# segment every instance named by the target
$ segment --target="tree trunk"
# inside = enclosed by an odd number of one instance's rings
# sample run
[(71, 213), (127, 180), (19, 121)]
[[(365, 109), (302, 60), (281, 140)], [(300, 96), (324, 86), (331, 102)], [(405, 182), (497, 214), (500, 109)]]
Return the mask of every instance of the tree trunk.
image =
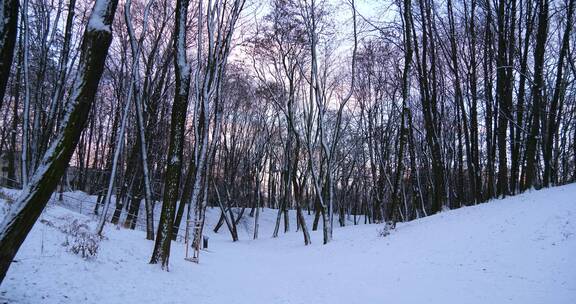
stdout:
[(17, 34), (19, 6), (19, 0), (0, 0), (0, 9), (3, 13), (2, 15), (3, 19), (0, 25), (0, 108), (2, 108), (6, 88), (10, 74), (13, 58)]
[(62, 128), (46, 153), (28, 185), (22, 192), (0, 225), (0, 283), (4, 278), (10, 265), (19, 248), (44, 208), (56, 186), (63, 174), (77, 144), (91, 108), (103, 70), (105, 61), (112, 38), (111, 26), (117, 4), (115, 0), (96, 0), (82, 39), (80, 61), (71, 97), (61, 124)]
[(513, 195), (518, 190), (523, 189), (525, 179), (522, 177), (526, 174), (523, 169), (521, 176), (519, 170), (523, 165), (521, 154), (521, 147), (526, 136), (524, 128), (524, 110), (526, 83), (528, 67), (528, 56), (530, 44), (530, 39), (533, 29), (534, 15), (532, 12), (532, 4), (527, 2), (528, 10), (526, 14), (525, 31), (519, 77), (518, 101), (517, 102), (515, 139), (512, 143), (511, 162), (511, 173), (510, 188)]
[(563, 76), (564, 60), (568, 53), (571, 30), (573, 26), (574, 0), (569, 0), (566, 22), (566, 27), (564, 31), (558, 62), (556, 69), (556, 77), (554, 91), (549, 110), (549, 114), (547, 120), (548, 124), (543, 137), (545, 142), (543, 151), (544, 167), (543, 186), (548, 187), (553, 180), (552, 176), (553, 160), (552, 153), (554, 142), (554, 138), (560, 124), (559, 119), (560, 121), (563, 105), (563, 99), (565, 83)]
[[(413, 53), (411, 31), (412, 13), (411, 0), (404, 0), (402, 9), (404, 24), (403, 32), (404, 36), (404, 66), (402, 76), (402, 104), (399, 135), (398, 138), (399, 144), (397, 160), (396, 177), (392, 197), (392, 203), (391, 212), (387, 213), (392, 215), (389, 220), (391, 220), (394, 227), (398, 220), (399, 196), (399, 189), (403, 173), (403, 169), (404, 147), (406, 143), (408, 135), (408, 129), (406, 126), (406, 117), (409, 111), (408, 104), (410, 76), (410, 69)], [(410, 124), (408, 127), (412, 127)]]
[(187, 15), (189, 0), (177, 0), (176, 5), (176, 14), (174, 34), (175, 38), (173, 47), (177, 50), (174, 62), (176, 78), (174, 102), (172, 106), (170, 137), (170, 141), (167, 159), (167, 165), (164, 184), (164, 196), (156, 240), (150, 263), (153, 264), (161, 263), (162, 269), (168, 270), (170, 250), (176, 205), (179, 195), (181, 173), (183, 153), (185, 123), (188, 104), (188, 98), (190, 83), (190, 67), (186, 60), (186, 31)]
[(540, 132), (540, 110), (542, 102), (542, 92), (544, 84), (544, 77), (543, 72), (545, 45), (547, 39), (548, 23), (548, 0), (539, 0), (538, 5), (539, 9), (537, 34), (536, 39), (536, 45), (534, 51), (534, 80), (532, 90), (532, 106), (533, 110), (531, 127), (529, 136), (527, 141), (526, 152), (526, 181), (523, 190), (533, 187), (536, 182), (537, 143)]
[(485, 110), (486, 112), (485, 117), (486, 139), (487, 168), (486, 189), (484, 198), (486, 199), (494, 197), (495, 193), (494, 185), (495, 173), (494, 161), (495, 157), (494, 151), (495, 147), (493, 131), (494, 127), (493, 122), (494, 111), (493, 110), (494, 102), (492, 93), (493, 89), (492, 77), (493, 71), (493, 50), (492, 17), (492, 9), (490, 6), (491, 1), (486, 0), (485, 3), (486, 22), (484, 26), (485, 30), (484, 37), (485, 42), (484, 46), (483, 75), (484, 73)]

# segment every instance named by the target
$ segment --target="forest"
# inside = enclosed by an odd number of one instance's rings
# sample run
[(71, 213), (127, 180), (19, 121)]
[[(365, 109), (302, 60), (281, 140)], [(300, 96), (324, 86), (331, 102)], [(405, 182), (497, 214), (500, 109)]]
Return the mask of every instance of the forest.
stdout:
[[(150, 263), (169, 271), (172, 244), (184, 241), (188, 259), (199, 264), (205, 231), (223, 229), (237, 242), (240, 218), (251, 218), (251, 239), (270, 237), (259, 232), (259, 216), (264, 207), (273, 209), (275, 222), (272, 238), (297, 230), (304, 246), (312, 243), (311, 232), (321, 230), (323, 244), (331, 243), (339, 231), (334, 228), (350, 225), (380, 224), (385, 236), (400, 224), (446, 211), (576, 181), (576, 65), (575, 0), (262, 0), (0, 0), (0, 131), (1, 187), (21, 190), (0, 224), (0, 284), (4, 279), (18, 251), (49, 202), (67, 191), (82, 191), (98, 198), (90, 211), (97, 222), (92, 233), (104, 237), (113, 226), (145, 232), (154, 249), (146, 253)], [(220, 217), (215, 228), (205, 224), (207, 208), (216, 208)]]

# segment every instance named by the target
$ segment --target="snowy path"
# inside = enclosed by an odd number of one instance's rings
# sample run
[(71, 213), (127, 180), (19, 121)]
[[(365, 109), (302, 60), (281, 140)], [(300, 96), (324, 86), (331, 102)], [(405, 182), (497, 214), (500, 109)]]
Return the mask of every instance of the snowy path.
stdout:
[[(241, 242), (231, 243), (225, 228), (217, 235), (211, 235), (209, 252), (202, 252), (200, 265), (183, 261), (184, 248), (182, 244), (172, 245), (171, 272), (163, 272), (156, 266), (147, 264), (153, 244), (144, 240), (144, 233), (107, 228), (108, 240), (103, 242), (97, 260), (88, 262), (68, 253), (60, 245), (66, 237), (45, 225), (38, 223), (25, 243), (0, 290), (0, 298), (15, 303), (172, 303), (404, 303), (543, 303), (565, 304), (576, 303), (576, 184), (574, 184), (451, 211), (401, 225), (389, 237), (377, 237), (377, 225), (348, 226), (334, 230), (334, 242), (326, 246), (321, 245), (321, 232), (313, 233), (313, 245), (305, 247), (300, 233), (281, 234), (278, 239), (270, 239), (275, 215), (273, 209), (263, 212), (259, 241), (249, 241), (248, 231), (241, 229)], [(43, 217), (52, 220), (66, 215), (81, 216), (60, 207), (51, 207)], [(210, 230), (219, 214), (213, 209), (209, 214)]]

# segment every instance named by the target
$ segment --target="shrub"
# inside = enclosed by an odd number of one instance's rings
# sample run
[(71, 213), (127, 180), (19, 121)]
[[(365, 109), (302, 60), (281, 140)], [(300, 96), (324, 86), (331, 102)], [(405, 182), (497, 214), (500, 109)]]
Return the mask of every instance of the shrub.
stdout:
[(378, 228), (377, 231), (379, 237), (385, 237), (389, 235), (394, 228), (393, 224), (390, 222), (386, 222), (385, 226), (381, 228)]
[(101, 238), (90, 230), (87, 223), (78, 221), (79, 220), (75, 219), (60, 228), (61, 231), (66, 234), (66, 240), (63, 245), (68, 248), (66, 250), (80, 256), (85, 259), (90, 259), (96, 257), (97, 255)]

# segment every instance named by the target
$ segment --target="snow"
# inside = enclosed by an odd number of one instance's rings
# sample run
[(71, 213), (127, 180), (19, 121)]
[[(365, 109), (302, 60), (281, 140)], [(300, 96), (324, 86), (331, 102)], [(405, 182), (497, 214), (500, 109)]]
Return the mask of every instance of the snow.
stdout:
[(96, 0), (94, 6), (92, 14), (90, 16), (88, 26), (89, 28), (94, 30), (99, 31), (111, 32), (111, 26), (105, 22), (104, 17), (106, 15), (106, 11), (108, 4), (108, 0)]
[[(248, 210), (239, 226), (240, 242), (232, 243), (225, 224), (217, 235), (211, 232), (220, 214), (216, 208), (208, 210), (206, 231), (210, 237), (208, 251), (201, 251), (200, 264), (184, 261), (184, 245), (179, 241), (171, 246), (170, 272), (161, 271), (160, 266), (148, 264), (154, 243), (145, 239), (145, 233), (107, 226), (105, 232), (108, 239), (102, 241), (98, 257), (92, 260), (85, 260), (66, 251), (62, 244), (66, 237), (56, 229), (38, 222), (18, 254), (0, 289), (0, 298), (11, 303), (304, 303), (553, 303), (576, 303), (576, 198), (576, 184), (571, 184), (450, 211), (399, 225), (388, 237), (378, 237), (378, 231), (383, 225), (363, 225), (335, 228), (333, 242), (322, 246), (322, 231), (311, 232), (313, 245), (304, 246), (301, 232), (281, 233), (277, 239), (271, 238), (277, 211), (266, 209), (260, 213), (260, 240), (251, 240), (253, 221)], [(79, 192), (65, 194), (65, 207), (51, 203), (40, 219), (62, 224), (72, 218), (95, 221), (91, 216), (83, 215), (69, 209), (79, 210), (75, 205), (82, 200), (84, 213), (91, 209), (94, 199)], [(290, 214), (291, 228), (295, 229), (295, 212)], [(305, 217), (311, 227), (313, 215)], [(4, 191), (8, 196), (18, 193)]]

